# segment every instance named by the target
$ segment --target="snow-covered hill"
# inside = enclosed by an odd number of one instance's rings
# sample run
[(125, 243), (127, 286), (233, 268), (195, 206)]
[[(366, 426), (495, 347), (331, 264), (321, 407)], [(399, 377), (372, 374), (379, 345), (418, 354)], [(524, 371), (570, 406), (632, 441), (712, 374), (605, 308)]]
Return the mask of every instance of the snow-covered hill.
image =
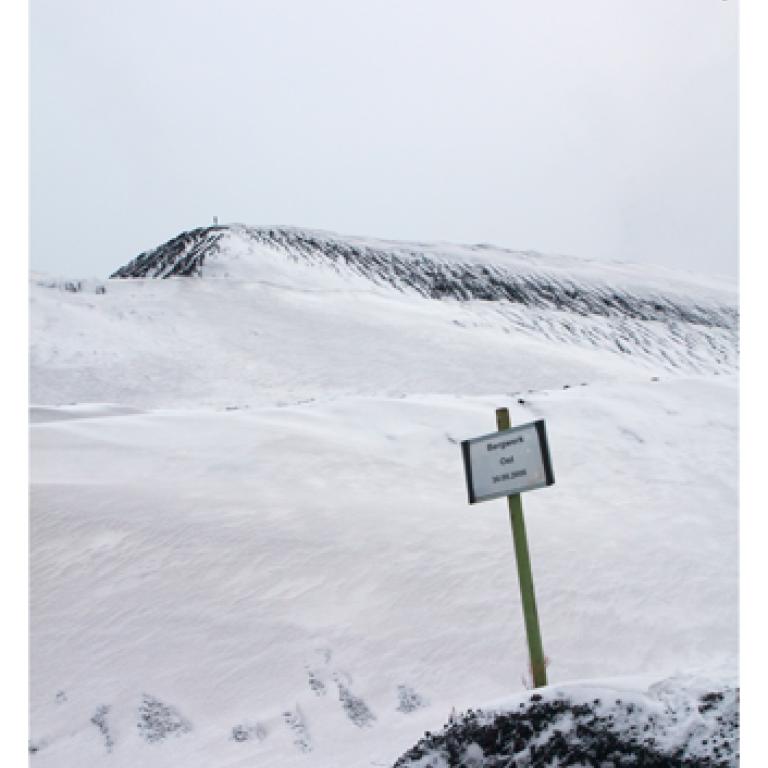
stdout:
[(114, 401), (140, 405), (240, 405), (245, 403), (305, 400), (314, 396), (430, 392), (462, 394), (557, 386), (644, 372), (734, 373), (738, 357), (738, 313), (735, 286), (720, 280), (698, 278), (669, 270), (613, 265), (477, 247), (397, 244), (289, 230), (258, 229), (235, 226), (195, 230), (139, 257), (115, 275), (175, 275), (200, 272), (205, 278), (135, 279), (80, 284), (38, 275), (32, 286), (31, 398), (33, 402)]
[(448, 716), (521, 691), (527, 663), (508, 519), (503, 501), (467, 506), (458, 441), (493, 430), (495, 407), (507, 405), (516, 423), (546, 418), (557, 484), (526, 495), (524, 501), (549, 677), (561, 695), (573, 680), (632, 677), (638, 697), (655, 681), (703, 675), (717, 691), (737, 683), (737, 296), (732, 284), (677, 273), (476, 247), (387, 243), (294, 230), (232, 227), (197, 230), (141, 256), (119, 273), (132, 279), (82, 280), (34, 275), (31, 284), (31, 758), (35, 766), (388, 766)]
[[(282, 273), (288, 263), (331, 269), (338, 280), (358, 275), (378, 285), (384, 285), (438, 299), (502, 301), (535, 308), (564, 310), (575, 314), (648, 320), (689, 322), (704, 326), (734, 328), (736, 316), (732, 293), (715, 280), (677, 274), (671, 271), (640, 269), (634, 265), (597, 265), (586, 260), (542, 255), (535, 252), (517, 252), (488, 245), (468, 246), (377, 240), (290, 228), (255, 228), (237, 224), (196, 229), (182, 234), (155, 249), (143, 253), (113, 273), (112, 278), (166, 278), (174, 276), (219, 276), (243, 279), (264, 279), (272, 269)], [(316, 286), (320, 270), (314, 268), (310, 280)]]

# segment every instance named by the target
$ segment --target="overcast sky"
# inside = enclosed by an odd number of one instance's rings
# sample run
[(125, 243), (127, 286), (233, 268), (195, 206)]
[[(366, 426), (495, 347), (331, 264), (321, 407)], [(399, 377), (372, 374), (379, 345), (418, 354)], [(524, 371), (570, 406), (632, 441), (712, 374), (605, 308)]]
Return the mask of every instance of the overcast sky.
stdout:
[(397, 0), (31, 0), (31, 267), (70, 276), (106, 275), (139, 253), (185, 230), (218, 221), (302, 226), (390, 238), (492, 243), (514, 248), (662, 265), (734, 276), (737, 269), (737, 0), (501, 0), (495, 1)]

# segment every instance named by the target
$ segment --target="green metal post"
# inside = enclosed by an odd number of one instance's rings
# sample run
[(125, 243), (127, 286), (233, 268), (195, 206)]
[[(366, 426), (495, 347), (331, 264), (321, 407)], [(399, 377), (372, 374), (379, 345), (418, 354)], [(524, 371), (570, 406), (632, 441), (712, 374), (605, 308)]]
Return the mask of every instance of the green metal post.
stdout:
[[(546, 669), (536, 604), (531, 566), (520, 493), (508, 496), (508, 503), (513, 541), (515, 550), (521, 599), (529, 651), (530, 663), (534, 687), (547, 686)], [(501, 408), (496, 410), (497, 427), (499, 431), (511, 428), (508, 408)]]

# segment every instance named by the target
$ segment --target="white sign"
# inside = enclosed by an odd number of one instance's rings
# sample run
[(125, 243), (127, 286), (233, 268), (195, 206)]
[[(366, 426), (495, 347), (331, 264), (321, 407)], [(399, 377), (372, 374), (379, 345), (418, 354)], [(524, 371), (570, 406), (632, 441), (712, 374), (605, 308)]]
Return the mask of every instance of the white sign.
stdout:
[(531, 423), (464, 441), (461, 443), (470, 504), (549, 486), (555, 483), (549, 454), (544, 420)]

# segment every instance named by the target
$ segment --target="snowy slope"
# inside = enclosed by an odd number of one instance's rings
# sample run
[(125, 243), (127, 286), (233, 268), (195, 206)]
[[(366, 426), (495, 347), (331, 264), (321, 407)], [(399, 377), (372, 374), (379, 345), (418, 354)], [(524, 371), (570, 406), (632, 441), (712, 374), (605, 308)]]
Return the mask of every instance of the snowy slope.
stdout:
[[(493, 429), (495, 407), (509, 405), (514, 423), (546, 418), (556, 478), (554, 487), (527, 494), (524, 501), (550, 682), (562, 687), (572, 680), (643, 676), (643, 685), (675, 675), (698, 675), (732, 686), (737, 674), (736, 299), (733, 289), (693, 278), (670, 278), (669, 302), (703, 311), (718, 322), (602, 315), (500, 299), (433, 298), (346, 267), (219, 243), (198, 277), (69, 282), (38, 275), (32, 279), (31, 422), (31, 746), (36, 766), (390, 766), (427, 730), (439, 728), (451, 713), (507, 697), (522, 689), (527, 663), (508, 522), (503, 501), (467, 506), (458, 441)], [(537, 267), (585, 287), (604, 282), (633, 297), (665, 283), (658, 274), (536, 256)], [(624, 328), (635, 333), (625, 352), (610, 344)], [(585, 327), (601, 328), (595, 344), (578, 338)], [(486, 264), (496, 266), (506, 253), (494, 250)], [(515, 270), (528, 258), (509, 254)], [(441, 259), (448, 247), (428, 246)]]

